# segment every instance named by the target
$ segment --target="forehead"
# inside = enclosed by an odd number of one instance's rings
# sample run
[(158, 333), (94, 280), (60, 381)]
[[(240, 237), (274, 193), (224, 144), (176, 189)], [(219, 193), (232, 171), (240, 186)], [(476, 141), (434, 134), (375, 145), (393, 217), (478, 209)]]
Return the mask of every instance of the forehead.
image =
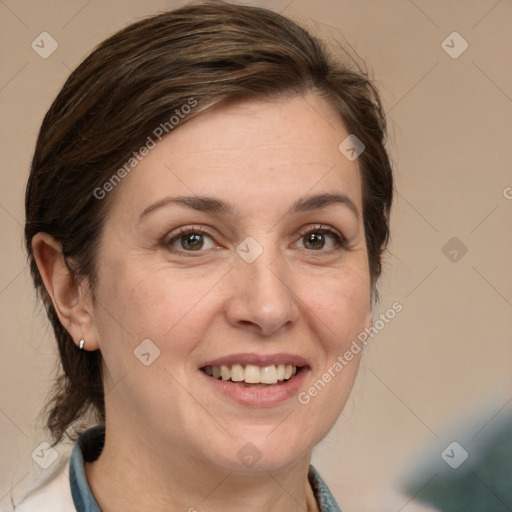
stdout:
[(334, 190), (351, 195), (352, 200), (361, 208), (361, 183), (357, 161), (349, 161), (337, 147), (349, 135), (338, 114), (330, 104), (316, 94), (303, 95), (276, 100), (269, 99), (247, 100), (215, 107), (178, 127), (151, 150), (126, 177), (117, 191), (116, 207), (142, 211), (149, 202), (170, 194), (203, 195), (217, 196), (231, 202), (239, 201), (240, 208), (257, 208), (267, 201), (291, 203), (297, 196)]

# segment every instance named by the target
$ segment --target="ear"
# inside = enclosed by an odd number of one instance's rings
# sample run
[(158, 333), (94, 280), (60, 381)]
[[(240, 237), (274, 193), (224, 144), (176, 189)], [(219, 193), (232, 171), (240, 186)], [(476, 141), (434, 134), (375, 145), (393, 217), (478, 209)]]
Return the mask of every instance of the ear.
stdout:
[(85, 339), (84, 350), (95, 350), (99, 348), (98, 339), (95, 327), (91, 296), (89, 290), (87, 280), (78, 281), (70, 272), (64, 260), (61, 244), (48, 234), (39, 232), (32, 238), (32, 247), (37, 265), (43, 281), (61, 323), (71, 336), (78, 347), (81, 339)]

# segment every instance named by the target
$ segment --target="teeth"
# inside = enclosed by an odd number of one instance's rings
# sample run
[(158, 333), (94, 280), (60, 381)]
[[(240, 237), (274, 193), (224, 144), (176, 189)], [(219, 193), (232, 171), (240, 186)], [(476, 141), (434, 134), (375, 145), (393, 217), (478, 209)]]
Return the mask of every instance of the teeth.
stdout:
[(222, 380), (229, 380), (230, 376), (230, 373), (227, 367), (227, 366), (224, 365), (220, 367)]
[(230, 377), (232, 381), (236, 382), (240, 382), (244, 380), (245, 378), (245, 372), (243, 367), (239, 364), (234, 364), (231, 369), (231, 373)]
[(289, 364), (270, 365), (263, 367), (249, 364), (244, 366), (240, 364), (235, 364), (230, 367), (226, 365), (212, 367), (208, 366), (204, 368), (206, 374), (217, 379), (230, 380), (233, 382), (244, 382), (248, 384), (276, 384), (285, 380), (288, 380), (297, 373), (297, 367)]
[(244, 379), (246, 383), (251, 383), (255, 384), (261, 382), (260, 371), (259, 367), (254, 365), (247, 365), (245, 369), (245, 379)]
[(260, 381), (261, 383), (270, 384), (274, 384), (276, 383), (278, 379), (277, 377), (278, 373), (275, 365), (269, 365), (271, 366), (267, 366), (260, 369), (260, 377), (261, 375)]

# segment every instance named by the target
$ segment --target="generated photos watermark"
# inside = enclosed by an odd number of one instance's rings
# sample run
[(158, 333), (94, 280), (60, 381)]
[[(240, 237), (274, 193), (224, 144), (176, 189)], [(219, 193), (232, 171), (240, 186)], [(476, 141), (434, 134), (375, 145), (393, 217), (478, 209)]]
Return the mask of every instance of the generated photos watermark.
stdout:
[(384, 329), (387, 324), (396, 317), (396, 315), (402, 311), (403, 305), (399, 302), (394, 302), (391, 307), (381, 314), (378, 319), (374, 321), (371, 328), (366, 328), (357, 335), (357, 340), (353, 340), (351, 345), (347, 351), (342, 355), (338, 355), (337, 358), (313, 385), (306, 390), (299, 393), (298, 400), (301, 404), (306, 405), (325, 388), (327, 384), (333, 380), (350, 362), (355, 356), (361, 352), (364, 347), (368, 344), (369, 338), (373, 338)]
[(462, 445), (455, 441), (454, 441), (445, 448), (441, 454), (441, 457), (452, 469), (456, 469), (462, 465), (467, 459), (469, 455)]
[(198, 104), (197, 100), (191, 97), (180, 108), (175, 110), (173, 115), (165, 122), (160, 123), (147, 138), (145, 143), (136, 151), (132, 155), (123, 166), (116, 171), (110, 178), (103, 183), (103, 185), (94, 189), (93, 194), (96, 199), (101, 200), (105, 198), (137, 165), (156, 147), (158, 142), (171, 132)]

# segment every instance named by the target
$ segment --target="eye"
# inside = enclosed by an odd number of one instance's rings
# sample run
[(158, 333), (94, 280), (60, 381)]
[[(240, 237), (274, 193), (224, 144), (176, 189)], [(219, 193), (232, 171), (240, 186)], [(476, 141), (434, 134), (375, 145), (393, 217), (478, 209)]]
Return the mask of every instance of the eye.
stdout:
[(330, 250), (328, 249), (334, 250), (342, 248), (346, 248), (347, 244), (345, 238), (338, 232), (323, 225), (311, 227), (306, 231), (301, 233), (301, 240), (304, 240), (304, 247), (309, 250), (317, 251), (321, 251), (325, 249), (324, 253)]
[(216, 246), (212, 238), (204, 229), (192, 226), (190, 227), (181, 228), (176, 232), (171, 234), (169, 238), (165, 241), (165, 245), (170, 251), (181, 250), (187, 252), (199, 252), (203, 249), (212, 249)]
[[(203, 228), (194, 226), (180, 228), (175, 232), (171, 233), (164, 243), (165, 247), (172, 252), (183, 252), (187, 253), (200, 252), (217, 247), (212, 236)], [(303, 248), (310, 251), (321, 252), (326, 252), (347, 247), (346, 239), (339, 232), (324, 225), (318, 225), (301, 232), (299, 240), (303, 240)]]

